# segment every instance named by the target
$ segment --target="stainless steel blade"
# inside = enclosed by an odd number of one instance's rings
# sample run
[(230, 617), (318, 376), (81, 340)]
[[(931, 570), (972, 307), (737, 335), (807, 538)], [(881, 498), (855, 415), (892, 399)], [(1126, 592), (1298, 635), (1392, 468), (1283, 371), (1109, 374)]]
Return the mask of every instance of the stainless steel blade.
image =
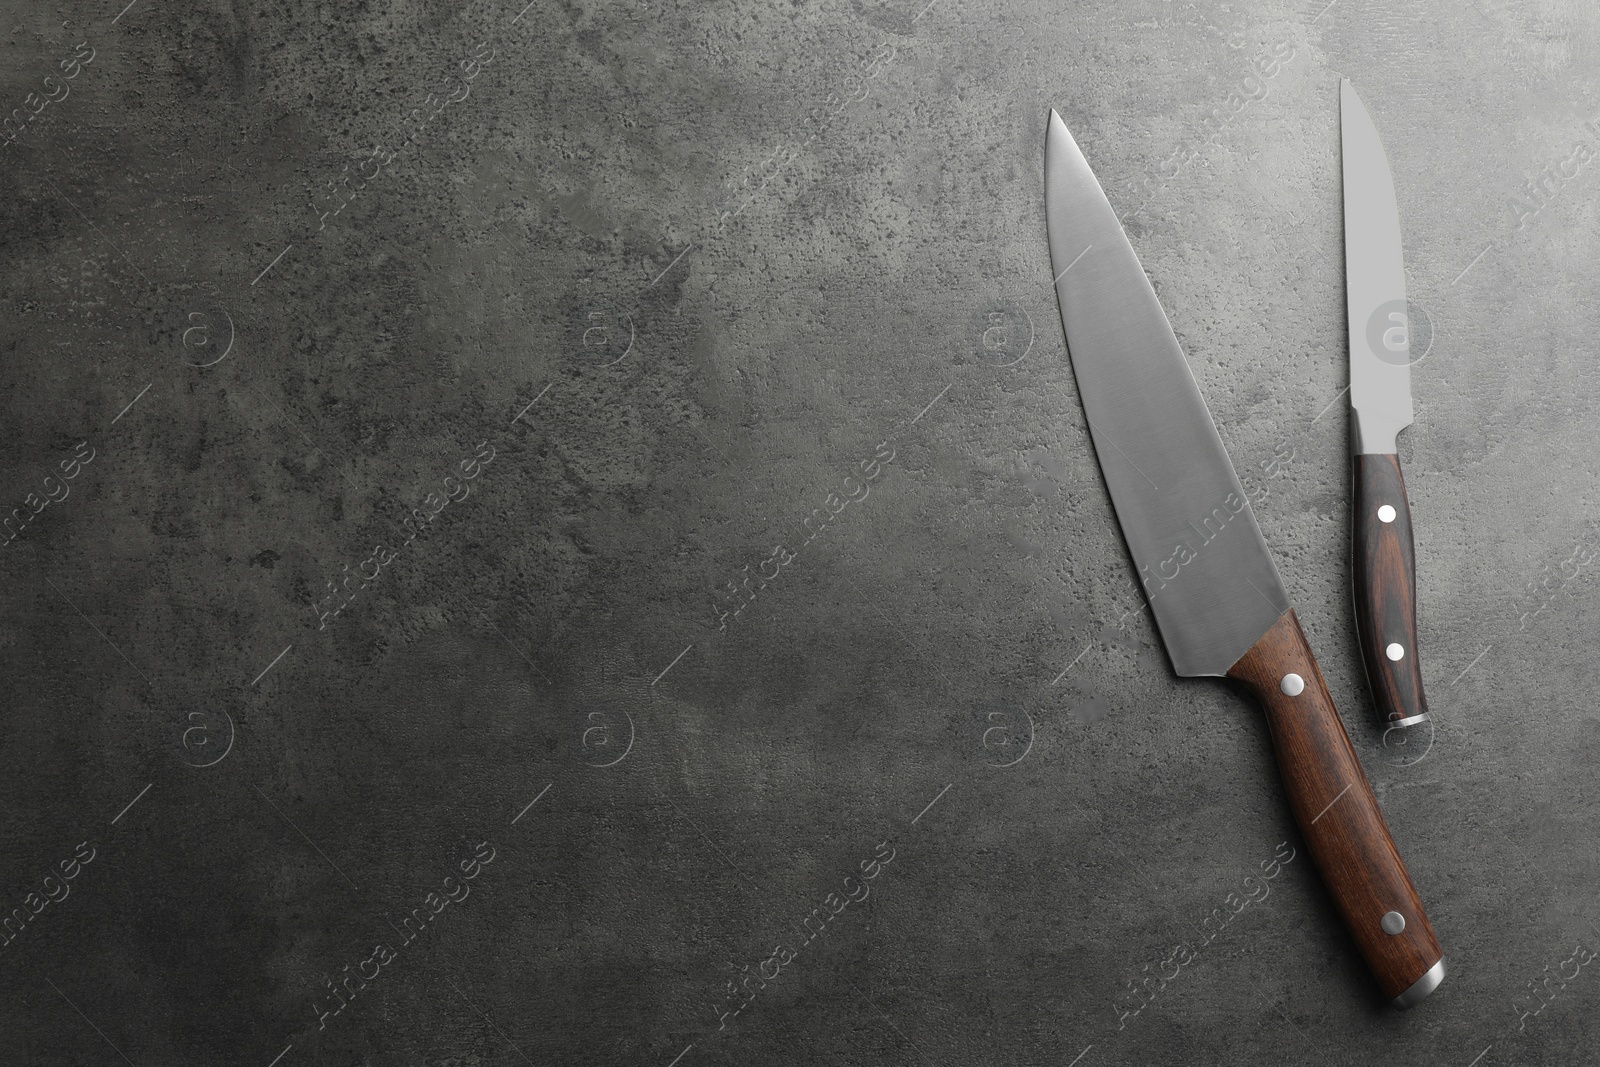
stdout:
[(1351, 407), (1355, 410), (1355, 450), (1359, 453), (1396, 453), (1396, 434), (1413, 422), (1408, 319), (1398, 211), (1390, 169), (1380, 138), (1368, 112), (1348, 81), (1341, 81), (1341, 123)]
[(1045, 180), (1047, 225), (1059, 303), (1071, 361), (1100, 464), (1120, 524), (1176, 673), (1186, 676), (1222, 676), (1290, 606), (1246, 496), (1174, 334), (1137, 257), (1091, 169), (1060, 116), (1052, 110), (1047, 138)]

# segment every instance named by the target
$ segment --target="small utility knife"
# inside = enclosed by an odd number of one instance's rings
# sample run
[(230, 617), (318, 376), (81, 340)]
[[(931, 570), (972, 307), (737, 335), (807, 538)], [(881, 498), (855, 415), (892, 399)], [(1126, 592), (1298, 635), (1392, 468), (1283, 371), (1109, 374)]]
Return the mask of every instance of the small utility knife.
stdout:
[(1409, 726), (1428, 718), (1417, 647), (1415, 565), (1411, 518), (1397, 452), (1396, 436), (1412, 422), (1410, 324), (1405, 292), (1398, 210), (1388, 161), (1373, 121), (1349, 81), (1341, 82), (1341, 123), (1351, 408), (1353, 412), (1353, 586), (1355, 615), (1366, 673), (1381, 723), (1386, 727)]

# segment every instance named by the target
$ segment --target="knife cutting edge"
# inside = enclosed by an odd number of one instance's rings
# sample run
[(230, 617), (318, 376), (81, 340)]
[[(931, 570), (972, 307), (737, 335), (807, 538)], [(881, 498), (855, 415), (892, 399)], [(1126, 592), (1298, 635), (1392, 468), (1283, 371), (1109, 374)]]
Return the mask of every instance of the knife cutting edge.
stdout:
[(1416, 724), (1429, 717), (1417, 651), (1415, 568), (1412, 522), (1397, 451), (1396, 435), (1412, 423), (1410, 327), (1405, 290), (1398, 209), (1389, 165), (1374, 123), (1352, 85), (1341, 81), (1341, 128), (1354, 489), (1352, 554), (1354, 611), (1366, 674), (1381, 724), (1389, 728)]
[(1165, 647), (1179, 676), (1228, 677), (1252, 694), (1264, 710), (1291, 809), (1329, 892), (1382, 990), (1400, 1008), (1425, 998), (1445, 977), (1442, 951), (1364, 775), (1203, 398), (1144, 270), (1077, 143), (1058, 114), (1052, 111), (1046, 145), (1045, 194), (1052, 267), (1070, 359), (1101, 470)]

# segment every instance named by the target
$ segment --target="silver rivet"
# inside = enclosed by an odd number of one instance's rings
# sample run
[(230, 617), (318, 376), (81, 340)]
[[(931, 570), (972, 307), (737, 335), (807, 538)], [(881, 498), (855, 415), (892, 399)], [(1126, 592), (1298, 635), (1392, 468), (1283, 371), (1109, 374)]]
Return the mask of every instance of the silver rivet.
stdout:
[(1289, 673), (1284, 676), (1280, 683), (1280, 690), (1286, 695), (1292, 697), (1298, 696), (1304, 691), (1305, 685), (1304, 679), (1296, 673)]
[(1404, 657), (1405, 651), (1402, 645), (1398, 643), (1391, 643), (1385, 648), (1386, 657), (1392, 661), (1399, 661)]
[(1389, 523), (1393, 522), (1397, 514), (1395, 508), (1387, 504), (1379, 506), (1377, 514), (1381, 522), (1385, 523)]
[(1406, 921), (1403, 915), (1396, 911), (1389, 911), (1381, 917), (1380, 924), (1384, 932), (1392, 936), (1397, 935), (1404, 931), (1406, 925)]

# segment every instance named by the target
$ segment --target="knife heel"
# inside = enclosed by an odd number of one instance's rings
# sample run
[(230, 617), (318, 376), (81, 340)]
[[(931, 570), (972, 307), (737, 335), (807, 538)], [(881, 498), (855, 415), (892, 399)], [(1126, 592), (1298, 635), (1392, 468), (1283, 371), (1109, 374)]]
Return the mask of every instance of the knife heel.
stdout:
[(1264, 708), (1288, 800), (1309, 850), (1350, 933), (1386, 996), (1399, 1007), (1410, 1007), (1436, 988), (1444, 974), (1442, 950), (1357, 758), (1293, 609), (1286, 612), (1226, 673), (1247, 689)]
[(1353, 506), (1353, 592), (1356, 623), (1367, 679), (1382, 727), (1413, 726), (1429, 717), (1420, 669), (1415, 612), (1415, 558), (1411, 517), (1398, 455), (1385, 453), (1355, 454)]

